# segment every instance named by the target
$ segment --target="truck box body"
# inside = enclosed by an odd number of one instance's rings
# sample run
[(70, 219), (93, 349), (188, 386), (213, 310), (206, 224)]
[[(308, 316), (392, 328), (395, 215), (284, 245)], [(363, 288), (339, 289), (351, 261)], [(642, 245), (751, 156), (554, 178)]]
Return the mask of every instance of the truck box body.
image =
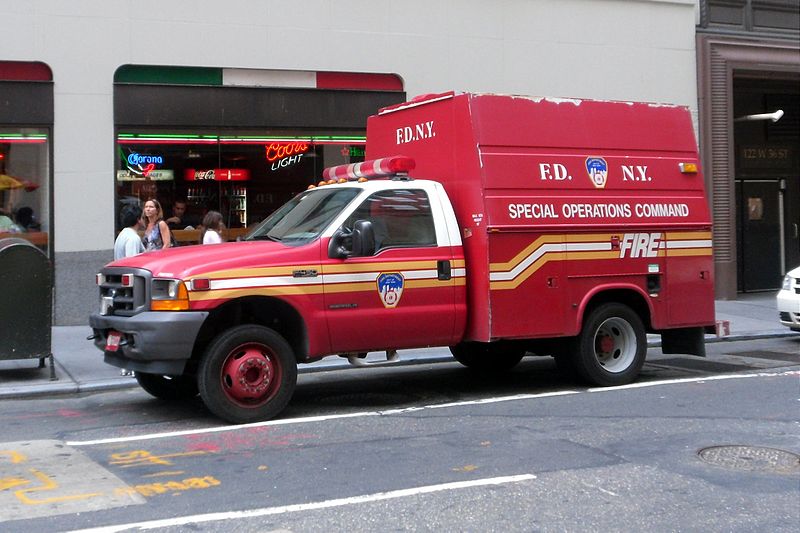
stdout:
[(710, 325), (714, 322), (710, 219), (690, 115), (686, 108), (653, 104), (448, 93), (430, 96), (383, 110), (368, 120), (366, 157), (370, 160), (400, 154), (414, 158), (417, 167), (409, 175), (441, 182), (449, 195), (461, 228), (467, 269), (468, 315), (465, 338), (478, 341), (577, 335), (585, 307), (597, 291), (634, 290), (648, 306), (652, 330)]

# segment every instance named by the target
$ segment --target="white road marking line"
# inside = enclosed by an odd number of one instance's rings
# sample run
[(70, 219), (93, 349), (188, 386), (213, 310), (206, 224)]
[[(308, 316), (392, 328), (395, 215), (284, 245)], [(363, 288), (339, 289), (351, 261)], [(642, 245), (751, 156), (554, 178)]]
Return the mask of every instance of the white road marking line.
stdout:
[(189, 435), (223, 432), (247, 428), (271, 426), (276, 425), (285, 425), (312, 422), (320, 422), (328, 420), (372, 416), (377, 416), (381, 414), (378, 410), (370, 412), (361, 412), (345, 414), (326, 415), (301, 418), (272, 420), (254, 423), (204, 428), (189, 430), (124, 437), (101, 439), (86, 441), (73, 441), (72, 444), (67, 443), (65, 444), (76, 446), (82, 446), (151, 440)]
[(67, 446), (86, 446), (141, 441), (201, 434), (225, 432), (248, 428), (287, 425), (320, 422), (332, 420), (373, 416), (383, 416), (437, 409), (513, 401), (518, 401), (586, 393), (611, 392), (622, 390), (678, 384), (761, 377), (775, 377), (793, 375), (800, 375), (800, 371), (787, 371), (783, 372), (764, 372), (749, 374), (733, 374), (664, 380), (636, 383), (621, 386), (559, 391), (537, 394), (524, 394), (430, 405), (378, 411), (372, 411), (272, 420), (247, 424), (219, 426), (206, 428), (160, 433), (82, 441), (66, 441)]
[(246, 424), (221, 426), (214, 427), (144, 435), (101, 439), (86, 441), (70, 441), (65, 444), (72, 446), (85, 446), (149, 440), (199, 434), (223, 432), (256, 427), (276, 426), (327, 421), (341, 419), (393, 415), (425, 410), (503, 402), (573, 394), (577, 394), (580, 391), (559, 391), (549, 393), (518, 395), (482, 399), (414, 407), (376, 411), (370, 411), (296, 418), (271, 420)]
[(787, 371), (783, 372), (763, 372), (748, 374), (729, 374), (689, 378), (681, 378), (649, 382), (633, 383), (625, 385), (609, 387), (599, 387), (586, 389), (588, 393), (605, 392), (609, 392), (629, 389), (644, 388), (659, 385), (665, 385), (689, 383), (700, 383), (710, 381), (753, 378), (758, 377), (773, 377), (793, 375), (800, 375), (800, 371)]
[(536, 479), (536, 475), (528, 474), (506, 476), (424, 486), (316, 502), (238, 511), (211, 513), (166, 519), (107, 526), (75, 531), (83, 533), (110, 533), (133, 529), (144, 530), (180, 526), (233, 519), (246, 519), (274, 515), (339, 507), (350, 505), (361, 504), (444, 491), (464, 489), (476, 487), (514, 483)]

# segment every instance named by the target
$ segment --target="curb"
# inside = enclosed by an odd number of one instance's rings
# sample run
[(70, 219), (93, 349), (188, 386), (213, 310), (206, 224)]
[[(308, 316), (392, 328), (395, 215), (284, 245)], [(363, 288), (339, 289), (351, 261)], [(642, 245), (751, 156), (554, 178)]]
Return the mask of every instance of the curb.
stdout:
[[(56, 383), (48, 381), (46, 384), (35, 384), (11, 387), (7, 389), (0, 388), (0, 400), (35, 398), (50, 396), (61, 396), (115, 390), (119, 390), (138, 387), (138, 382), (131, 378), (129, 382), (118, 379), (112, 379), (83, 383), (77, 383), (67, 378), (60, 383)], [(61, 377), (57, 381), (62, 381)]]
[[(37, 398), (48, 396), (63, 396), (75, 394), (102, 392), (135, 388), (139, 386), (137, 381), (133, 378), (128, 377), (112, 378), (81, 383), (76, 381), (64, 367), (59, 366), (59, 370), (64, 374), (64, 381), (59, 383), (49, 381), (43, 384), (36, 384), (11, 387), (7, 389), (0, 388), (0, 399), (14, 399)], [(371, 363), (365, 367), (355, 367), (344, 361), (318, 366), (302, 366), (298, 368), (298, 374), (314, 374), (337, 370), (354, 370), (364, 368), (404, 367), (427, 364), (436, 364), (456, 361), (451, 355), (438, 355), (436, 356), (422, 356), (390, 363), (378, 361)], [(791, 337), (798, 336), (796, 332), (786, 331), (755, 334), (730, 335), (723, 337), (707, 336), (705, 340), (707, 344), (715, 343)], [(661, 346), (661, 340), (648, 340), (647, 348), (656, 348)]]

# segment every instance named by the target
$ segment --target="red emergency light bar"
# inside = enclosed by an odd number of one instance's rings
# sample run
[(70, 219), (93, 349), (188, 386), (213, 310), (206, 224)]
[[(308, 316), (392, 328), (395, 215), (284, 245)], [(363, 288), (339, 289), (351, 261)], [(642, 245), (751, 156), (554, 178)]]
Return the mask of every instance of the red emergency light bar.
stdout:
[(404, 156), (392, 156), (394, 157), (384, 158), (345, 165), (341, 165), (327, 168), (323, 171), (323, 178), (325, 181), (343, 178), (351, 180), (355, 180), (361, 178), (372, 178), (385, 177), (400, 174), (406, 174), (415, 168), (415, 159)]

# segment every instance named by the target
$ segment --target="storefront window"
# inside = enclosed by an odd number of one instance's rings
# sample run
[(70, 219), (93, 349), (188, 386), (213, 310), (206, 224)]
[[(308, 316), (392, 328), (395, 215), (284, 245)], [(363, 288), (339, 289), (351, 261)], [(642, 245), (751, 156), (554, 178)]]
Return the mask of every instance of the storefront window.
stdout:
[(204, 214), (210, 210), (219, 211), (227, 228), (245, 228), (261, 221), (288, 200), (319, 180), (325, 167), (364, 160), (364, 132), (347, 135), (302, 135), (281, 133), (269, 135), (250, 134), (239, 132), (230, 134), (121, 132), (117, 136), (118, 164), (116, 174), (118, 208), (127, 203), (143, 203), (149, 198), (156, 198), (161, 203), (168, 219), (175, 201), (186, 201), (185, 227), (193, 227), (200, 223)]
[(47, 130), (34, 128), (0, 128), (0, 236), (14, 236), (26, 238), (44, 250), (48, 251), (48, 238), (50, 222), (49, 183), (49, 140)]

